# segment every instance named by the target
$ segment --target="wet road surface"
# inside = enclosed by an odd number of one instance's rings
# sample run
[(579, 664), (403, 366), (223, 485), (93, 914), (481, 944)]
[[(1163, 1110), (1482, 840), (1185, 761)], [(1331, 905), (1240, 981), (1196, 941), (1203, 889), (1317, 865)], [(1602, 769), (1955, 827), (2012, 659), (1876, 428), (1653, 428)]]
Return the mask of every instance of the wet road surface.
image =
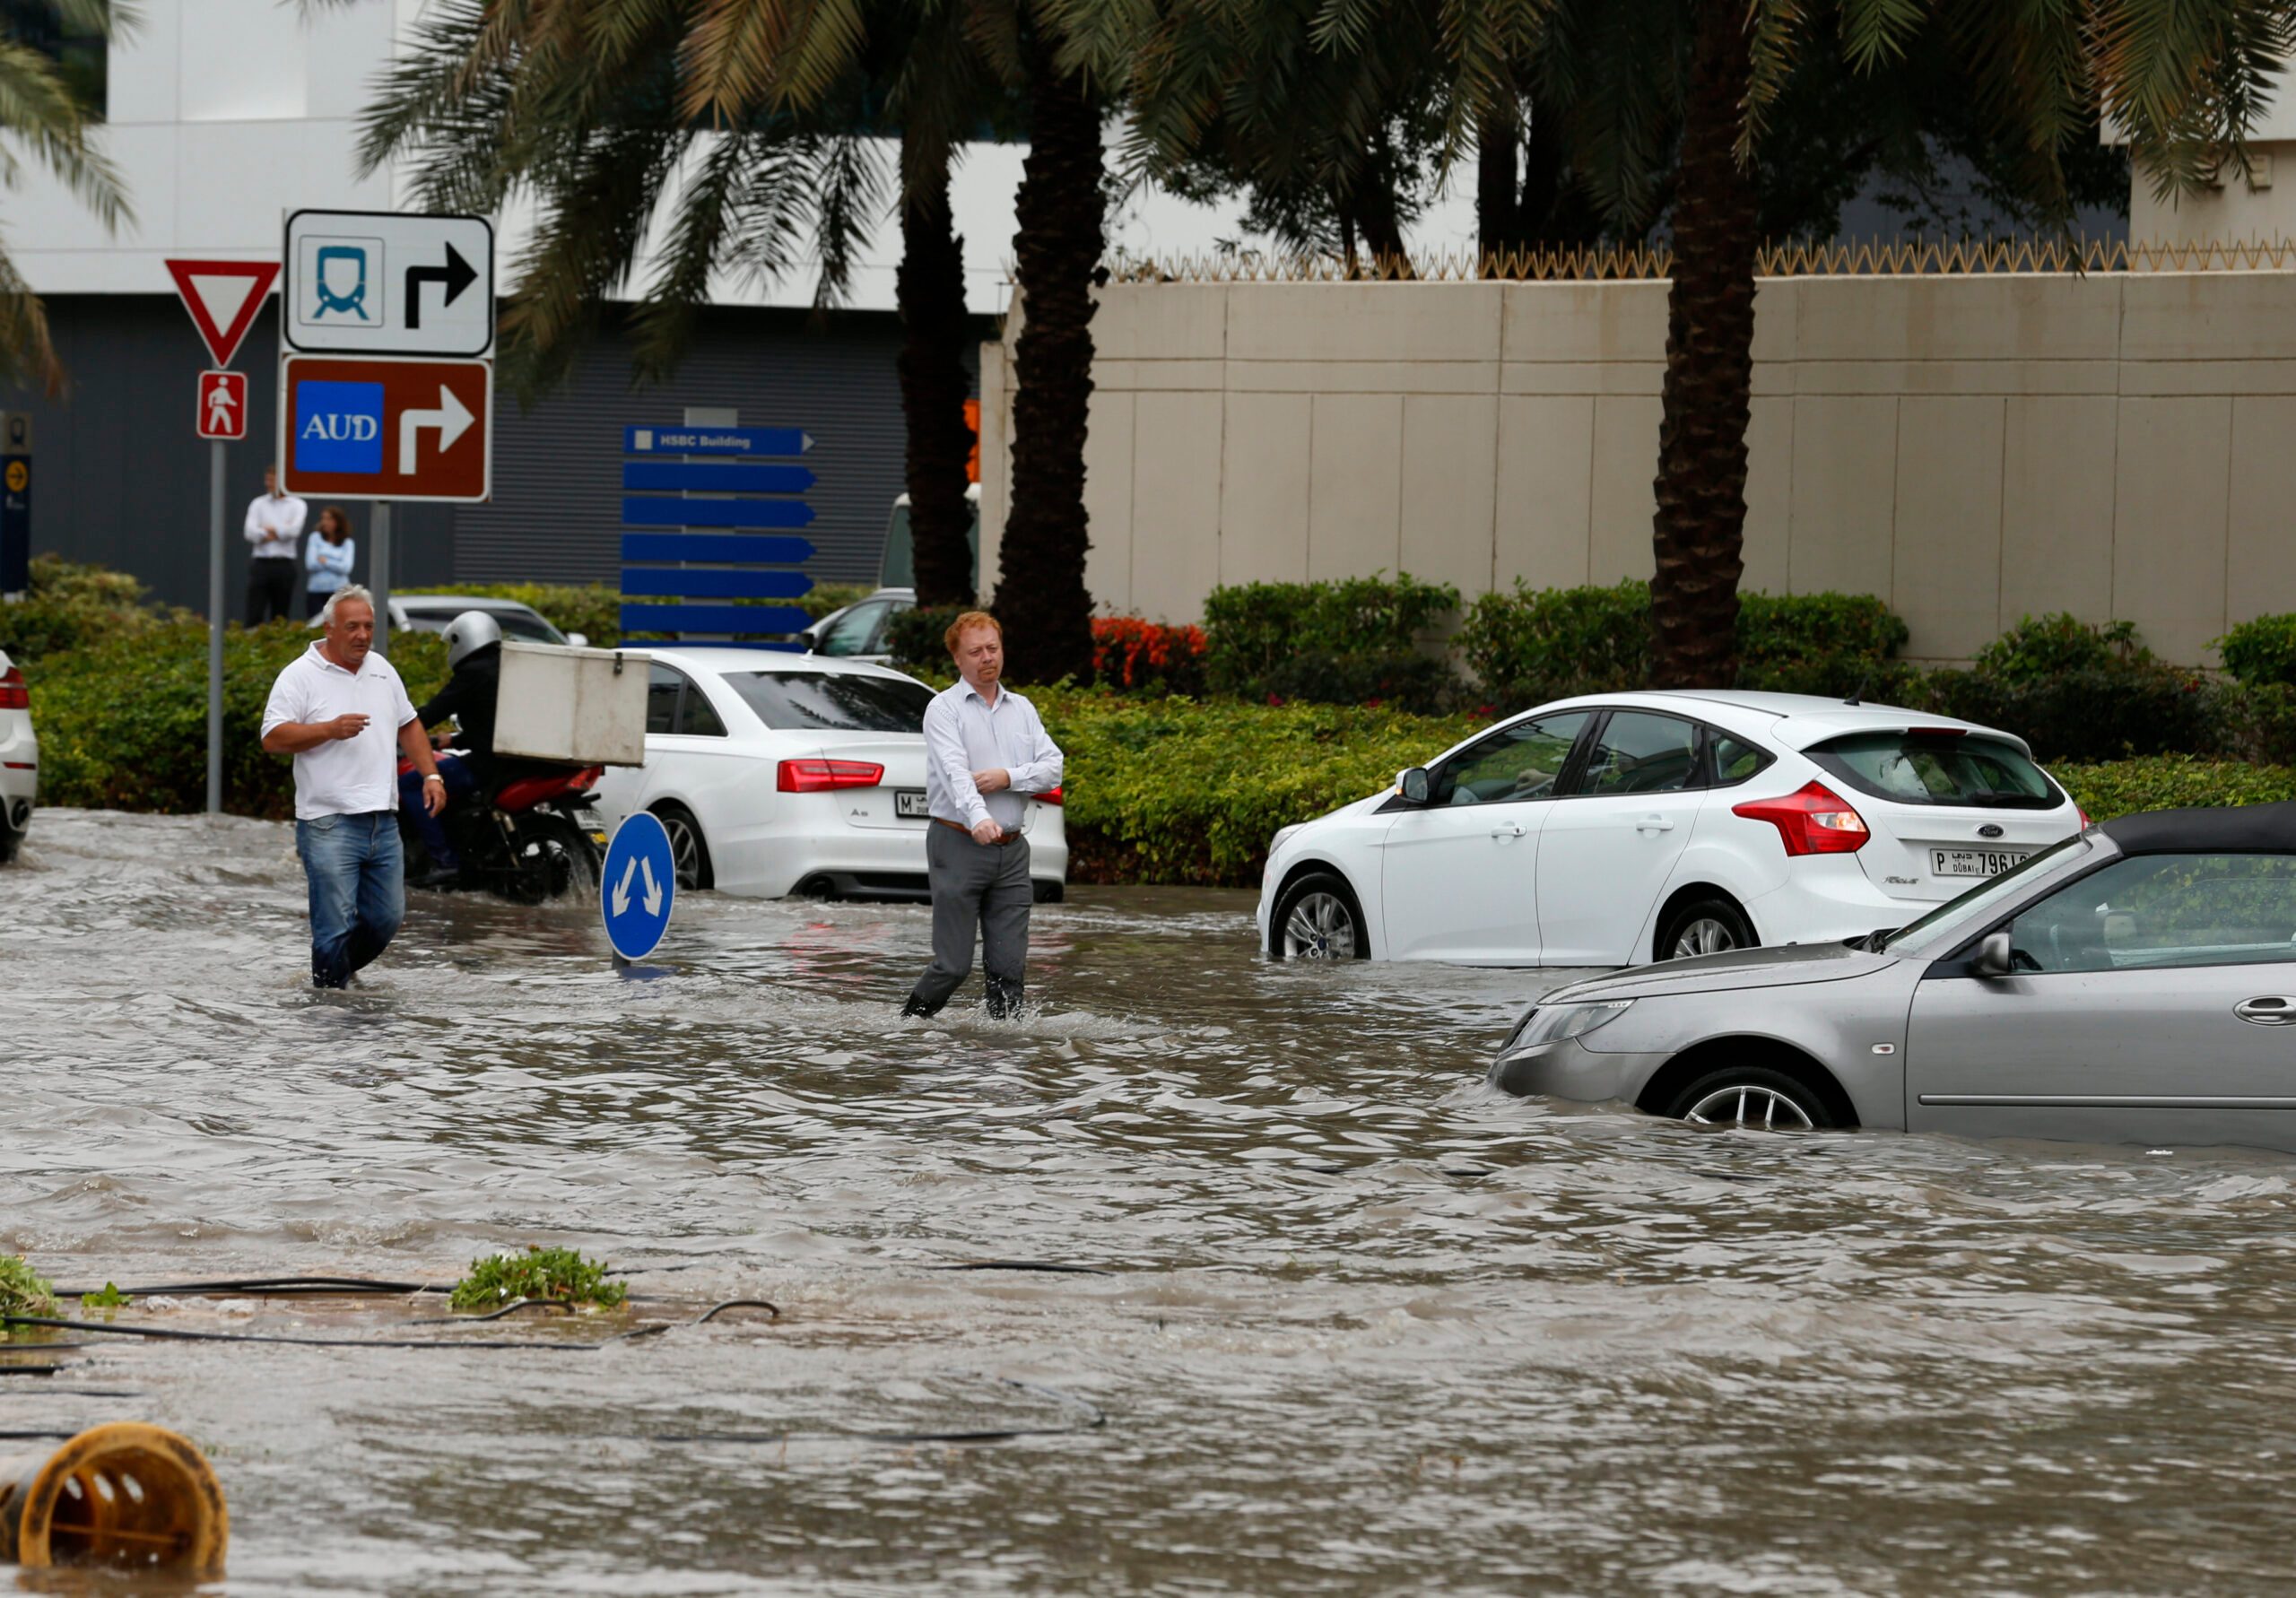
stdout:
[[(924, 908), (684, 899), (649, 981), (613, 974), (593, 906), (536, 912), (426, 894), (366, 986), (337, 996), (307, 989), (301, 878), (283, 826), (48, 812), (0, 889), (1, 1251), (22, 1250), (60, 1284), (320, 1272), (451, 1281), (474, 1254), (563, 1242), (633, 1270), (631, 1310), (575, 1323), (412, 1328), (439, 1303), (138, 1302), (122, 1323), (342, 1336), (482, 1336), (580, 1344), (664, 1321), (670, 1331), (585, 1350), (363, 1350), (124, 1342), (74, 1352), (60, 1376), (0, 1380), (0, 1431), (156, 1420), (206, 1447), (231, 1498), (230, 1593), (1272, 1592), (2245, 1592), (2280, 1585), (2296, 1488), (2296, 1166), (2280, 1155), (1704, 1132), (1626, 1114), (1508, 1100), (1482, 1085), (1491, 1048), (1539, 976), (1414, 967), (1282, 968), (1256, 958), (1245, 893), (1092, 889), (1038, 912), (1027, 1019), (893, 1019), (928, 946)], [(1045, 1433), (977, 1446), (883, 1444), (852, 1435), (1004, 1429)], [(1012, 1258), (1095, 1266), (1105, 1275), (943, 1269)], [(690, 1324), (713, 1301), (765, 1297), (784, 1313)]]

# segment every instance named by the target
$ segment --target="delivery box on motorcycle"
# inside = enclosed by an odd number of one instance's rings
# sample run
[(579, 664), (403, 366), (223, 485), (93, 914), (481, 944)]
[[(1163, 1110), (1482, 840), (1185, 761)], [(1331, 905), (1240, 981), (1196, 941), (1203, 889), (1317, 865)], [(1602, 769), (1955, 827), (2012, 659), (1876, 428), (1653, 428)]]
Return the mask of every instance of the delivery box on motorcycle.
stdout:
[(494, 749), (498, 755), (588, 765), (643, 766), (650, 656), (642, 651), (577, 647), (506, 641), (502, 644)]

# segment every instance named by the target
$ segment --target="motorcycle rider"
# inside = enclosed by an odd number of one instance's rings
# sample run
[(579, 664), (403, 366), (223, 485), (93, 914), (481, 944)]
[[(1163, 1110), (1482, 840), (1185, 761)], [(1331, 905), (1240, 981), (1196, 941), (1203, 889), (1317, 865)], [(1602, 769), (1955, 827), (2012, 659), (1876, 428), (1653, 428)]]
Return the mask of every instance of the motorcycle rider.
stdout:
[[(436, 763), (448, 792), (448, 810), (473, 795), (491, 793), (499, 775), (493, 749), (501, 656), (501, 629), (493, 615), (474, 609), (456, 616), (443, 632), (448, 649), (449, 677), (444, 687), (415, 710), (418, 721), (425, 727), (433, 727), (451, 716), (459, 719), (461, 754), (440, 754)], [(443, 824), (444, 815), (432, 817), (420, 803), (418, 795), (401, 807), (422, 838), (431, 867), (413, 884), (430, 889), (456, 880), (462, 864)], [(400, 779), (403, 800), (414, 778), (403, 774)], [(434, 735), (433, 743), (442, 748), (447, 740)]]

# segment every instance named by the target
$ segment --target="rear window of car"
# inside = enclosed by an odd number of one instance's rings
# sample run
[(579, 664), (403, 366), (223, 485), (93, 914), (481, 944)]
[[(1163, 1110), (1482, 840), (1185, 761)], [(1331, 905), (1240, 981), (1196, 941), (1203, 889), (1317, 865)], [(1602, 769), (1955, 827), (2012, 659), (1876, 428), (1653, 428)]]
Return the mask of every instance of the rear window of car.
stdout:
[(725, 673), (724, 678), (769, 727), (775, 730), (834, 730), (921, 734), (923, 714), (934, 697), (932, 690), (908, 679), (855, 673), (799, 673), (761, 671)]
[(1856, 734), (1832, 740), (1805, 751), (1821, 768), (1865, 794), (1903, 803), (1970, 808), (2054, 809), (2066, 800), (2045, 774), (2013, 745), (1994, 738), (1892, 732)]
[(494, 612), (496, 621), (507, 637), (563, 646), (567, 639), (552, 624), (538, 615), (512, 612)]

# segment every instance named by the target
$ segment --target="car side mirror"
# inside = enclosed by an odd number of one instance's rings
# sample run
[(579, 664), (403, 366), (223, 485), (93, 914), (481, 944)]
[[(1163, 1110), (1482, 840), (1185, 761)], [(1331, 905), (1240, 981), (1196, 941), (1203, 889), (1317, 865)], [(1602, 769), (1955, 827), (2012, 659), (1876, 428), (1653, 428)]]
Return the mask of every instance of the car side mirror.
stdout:
[(581, 648), (589, 646), (587, 635), (578, 631), (565, 635), (568, 647)]
[(1400, 795), (1408, 804), (1422, 805), (1427, 804), (1430, 789), (1429, 775), (1425, 768), (1414, 767), (1401, 771), (1396, 780)]
[(1971, 960), (1970, 968), (1975, 975), (1983, 977), (2006, 977), (2013, 972), (2013, 947), (2011, 934), (2005, 930), (1992, 933), (1981, 939)]

